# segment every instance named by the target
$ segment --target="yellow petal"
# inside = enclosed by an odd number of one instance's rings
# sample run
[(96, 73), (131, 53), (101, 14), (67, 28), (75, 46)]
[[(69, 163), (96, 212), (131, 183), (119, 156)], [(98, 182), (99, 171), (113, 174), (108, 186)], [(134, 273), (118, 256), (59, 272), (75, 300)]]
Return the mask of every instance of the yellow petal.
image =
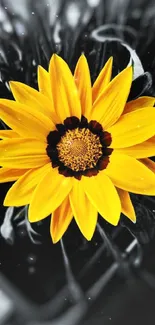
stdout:
[(142, 163), (154, 173), (155, 173), (155, 162), (148, 158), (144, 158), (146, 159), (140, 159), (139, 161)]
[(23, 137), (38, 138), (43, 140), (46, 138), (50, 131), (54, 130), (55, 128), (54, 124), (46, 117), (42, 114), (36, 111), (35, 112), (31, 112), (31, 106), (29, 107), (11, 100), (1, 99), (0, 100), (0, 118), (12, 129)]
[(112, 136), (112, 142), (110, 146), (112, 148), (123, 148), (138, 144), (146, 140), (154, 135), (155, 131), (155, 109), (153, 108), (143, 108), (136, 111), (122, 115), (117, 123), (107, 130)]
[(110, 179), (105, 175), (104, 171), (101, 171), (97, 176), (87, 177), (82, 176), (82, 181), (86, 194), (91, 202), (103, 218), (107, 221), (113, 225), (117, 225), (120, 217), (121, 210), (121, 206), (119, 197), (115, 188)]
[(51, 89), (50, 77), (48, 72), (41, 66), (38, 66), (38, 82), (39, 90), (42, 94), (48, 98), (53, 102), (52, 94)]
[(136, 110), (142, 108), (149, 107), (153, 107), (155, 103), (155, 99), (154, 97), (144, 96), (142, 97), (140, 97), (134, 100), (130, 101), (127, 104), (126, 102), (125, 108), (123, 112), (123, 114), (125, 114)]
[(10, 87), (14, 97), (16, 101), (22, 104), (24, 104), (30, 107), (31, 107), (31, 111), (36, 111), (41, 113), (50, 118), (53, 118), (54, 112), (53, 102), (41, 93), (29, 86), (23, 83), (12, 81), (10, 83)]
[(127, 191), (134, 193), (146, 195), (155, 195), (155, 175), (147, 168), (140, 162), (134, 158), (126, 155), (120, 154), (116, 154), (118, 153), (114, 151), (111, 155), (110, 158), (110, 162), (105, 170), (104, 170), (106, 174), (110, 177), (115, 186), (116, 186)]
[(78, 90), (81, 103), (81, 107), (82, 115), (83, 115), (88, 118), (90, 114), (92, 107), (92, 97), (91, 82), (90, 73), (87, 61), (85, 56), (83, 55), (81, 55), (77, 63), (74, 74), (74, 79)]
[(55, 54), (54, 54), (51, 59), (49, 69), (50, 74), (51, 84), (53, 99), (55, 110), (59, 118), (59, 123), (62, 123), (66, 118), (71, 116), (75, 116), (79, 118), (81, 117), (81, 107), (77, 88), (75, 84), (73, 76), (66, 62), (61, 58)]
[(92, 90), (92, 92), (93, 104), (95, 101), (99, 96), (103, 90), (109, 83), (110, 82), (112, 73), (113, 57), (110, 57), (109, 59), (104, 66), (101, 71), (99, 75), (93, 85)]
[(28, 171), (15, 182), (12, 187), (8, 191), (4, 201), (4, 206), (21, 206), (29, 204), (31, 201), (33, 192), (37, 185), (44, 176), (49, 170), (51, 168), (51, 164), (50, 163), (40, 168), (34, 169)]
[(91, 118), (92, 120), (96, 120), (103, 125), (103, 128), (107, 128), (111, 126), (118, 120), (122, 113), (124, 109), (125, 104), (128, 97), (131, 85), (132, 79), (132, 67), (128, 67), (115, 77), (108, 85), (99, 96), (94, 103), (93, 106)]
[(19, 138), (19, 134), (18, 134), (12, 130), (0, 130), (0, 139), (8, 139), (15, 138)]
[(28, 170), (26, 169), (18, 169), (4, 168), (0, 168), (0, 183), (11, 182), (16, 180), (21, 176), (25, 174)]
[(70, 204), (69, 199), (67, 196), (65, 199), (57, 209), (53, 212), (51, 220), (50, 230), (53, 243), (57, 243), (62, 237), (66, 231), (73, 217), (73, 213)]
[(123, 190), (119, 188), (117, 188), (117, 191), (119, 195), (121, 203), (122, 213), (126, 216), (133, 222), (135, 223), (136, 221), (136, 217), (134, 208), (128, 192)]
[(129, 147), (121, 149), (117, 149), (117, 152), (122, 153), (127, 155), (132, 156), (136, 158), (143, 158), (150, 157), (155, 155), (155, 136), (154, 136), (149, 139), (139, 144)]
[(92, 240), (91, 239), (94, 233), (97, 221), (97, 211), (96, 209), (91, 203), (87, 197), (82, 186), (81, 181), (74, 179), (73, 187), (69, 195), (71, 207), (73, 212), (74, 217), (79, 228), (84, 237), (88, 240)]
[(41, 166), (49, 162), (49, 158), (46, 153), (46, 144), (41, 142), (34, 139), (30, 139), (14, 138), (16, 139), (2, 140), (0, 142), (0, 166), (17, 169), (18, 168), (22, 169), (31, 168), (36, 168)]
[(46, 217), (54, 211), (60, 206), (71, 190), (72, 186), (72, 179), (69, 177), (63, 177), (65, 176), (59, 174), (57, 168), (53, 168), (51, 167), (49, 171), (43, 178), (37, 186), (32, 197), (32, 200), (30, 204), (28, 215), (30, 222), (35, 222), (41, 220)]

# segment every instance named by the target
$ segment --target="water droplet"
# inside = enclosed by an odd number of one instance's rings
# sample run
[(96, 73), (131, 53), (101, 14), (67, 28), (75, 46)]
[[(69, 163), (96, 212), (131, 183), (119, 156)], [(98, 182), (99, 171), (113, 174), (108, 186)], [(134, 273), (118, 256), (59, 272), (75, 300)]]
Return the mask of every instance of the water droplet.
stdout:
[(27, 258), (28, 263), (32, 265), (33, 264), (35, 264), (36, 260), (36, 256), (34, 254), (30, 254)]
[(35, 15), (35, 13), (33, 12), (30, 14)]
[(88, 5), (93, 8), (97, 7), (99, 5), (100, 1), (101, 0), (87, 0)]
[(28, 270), (29, 274), (31, 274), (31, 275), (35, 273), (36, 270), (34, 266), (31, 266), (31, 268), (30, 266)]

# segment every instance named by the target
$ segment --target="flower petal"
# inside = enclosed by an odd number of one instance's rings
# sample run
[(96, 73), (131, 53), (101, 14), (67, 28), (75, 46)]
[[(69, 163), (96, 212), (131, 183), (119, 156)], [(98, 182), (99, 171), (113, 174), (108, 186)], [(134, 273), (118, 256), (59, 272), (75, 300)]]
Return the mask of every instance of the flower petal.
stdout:
[(129, 147), (121, 149), (117, 149), (118, 154), (119, 153), (122, 153), (127, 155), (132, 156), (136, 158), (144, 158), (148, 157), (155, 156), (155, 136), (154, 136), (149, 139), (139, 144)]
[(51, 85), (54, 105), (57, 116), (58, 114), (59, 120), (59, 124), (60, 122), (62, 123), (66, 118), (71, 116), (75, 116), (79, 118), (81, 117), (81, 107), (77, 88), (75, 84), (73, 76), (66, 62), (61, 58), (55, 54), (54, 54), (51, 59), (49, 69), (51, 81)]
[(22, 104), (24, 104), (30, 107), (32, 112), (35, 111), (39, 112), (50, 118), (54, 118), (54, 113), (55, 115), (53, 104), (54, 103), (41, 93), (29, 86), (23, 83), (19, 82), (11, 81), (10, 83), (10, 87), (14, 97), (16, 101)]
[(11, 100), (1, 99), (0, 100), (0, 118), (12, 129), (23, 137), (27, 137), (33, 138), (31, 137), (42, 139), (46, 138), (50, 131), (54, 130), (55, 128), (54, 124), (46, 117), (42, 114), (36, 111), (35, 112), (31, 112), (31, 106), (29, 107)]
[(98, 175), (90, 177), (82, 177), (82, 181), (84, 188), (85, 192), (89, 199), (92, 204), (97, 210), (104, 219), (113, 225), (117, 225), (120, 217), (121, 210), (121, 206), (119, 197), (115, 188), (110, 179), (105, 175), (104, 171), (100, 171)]
[(79, 228), (84, 237), (88, 240), (92, 240), (91, 239), (94, 233), (97, 221), (97, 216), (98, 214), (96, 209), (91, 203), (87, 197), (85, 193), (82, 185), (80, 181), (74, 179), (73, 187), (69, 195), (70, 202), (74, 217)]
[(31, 203), (29, 208), (28, 217), (30, 222), (35, 222), (43, 219), (46, 217), (60, 206), (71, 190), (72, 186), (72, 178), (67, 177), (69, 178), (63, 176), (59, 174), (57, 168), (53, 168), (51, 167), (47, 174), (46, 174), (37, 186), (34, 192)]
[(93, 85), (92, 90), (92, 92), (93, 104), (95, 101), (99, 96), (103, 90), (109, 83), (110, 82), (112, 73), (113, 57), (110, 57), (109, 59), (104, 66), (101, 71), (99, 75)]
[(28, 170), (26, 169), (18, 169), (4, 168), (0, 168), (0, 183), (11, 182), (16, 180), (21, 176), (25, 174)]
[(0, 142), (0, 166), (17, 169), (18, 168), (22, 169), (31, 168), (36, 168), (41, 166), (49, 162), (49, 158), (46, 153), (46, 144), (36, 140), (37, 139), (30, 139), (14, 138), (16, 139), (2, 140)]
[(85, 56), (82, 54), (79, 59), (76, 66), (74, 74), (74, 79), (77, 86), (81, 103), (81, 105), (82, 115), (83, 115), (88, 118), (90, 114), (90, 112), (92, 108), (92, 98), (91, 81), (89, 67)]
[(53, 102), (52, 94), (51, 89), (50, 76), (48, 72), (41, 66), (38, 66), (38, 81), (39, 91), (50, 100)]
[(155, 162), (148, 158), (144, 158), (146, 159), (140, 159), (141, 164), (142, 163), (154, 173), (155, 173)]
[(149, 107), (153, 107), (155, 103), (155, 99), (154, 97), (144, 96), (142, 97), (140, 97), (134, 100), (130, 101), (127, 103), (126, 103), (123, 113), (124, 114), (134, 111), (141, 108)]
[(47, 173), (51, 167), (51, 163), (50, 163), (40, 168), (29, 170), (14, 183), (7, 193), (4, 202), (4, 206), (21, 206), (29, 204), (31, 201), (33, 192), (37, 185), (40, 181)]
[(91, 118), (93, 120), (97, 120), (101, 125), (102, 123), (103, 128), (107, 128), (114, 124), (119, 118), (121, 115), (124, 109), (125, 104), (128, 97), (131, 85), (132, 79), (132, 67), (128, 67), (115, 77), (108, 85), (99, 96), (94, 103), (93, 106)]
[(53, 213), (51, 220), (50, 230), (53, 243), (57, 243), (62, 237), (66, 231), (73, 217), (73, 213), (70, 204), (69, 199), (67, 196), (64, 201), (61, 204)]
[(136, 111), (122, 115), (117, 123), (107, 130), (111, 134), (112, 138), (112, 141), (110, 147), (113, 148), (123, 148), (138, 144), (146, 140), (154, 135), (155, 131), (155, 109), (153, 108), (143, 108)]
[(130, 219), (131, 221), (135, 223), (136, 221), (136, 217), (134, 208), (130, 198), (130, 196), (128, 192), (123, 190), (119, 188), (116, 188), (120, 198), (122, 210), (122, 213)]
[(133, 193), (141, 194), (146, 195), (155, 195), (155, 175), (147, 168), (140, 162), (134, 158), (126, 155), (116, 153), (114, 150), (110, 157), (110, 162), (107, 167), (104, 171), (111, 179), (115, 186), (117, 186), (117, 187)]
[(19, 134), (18, 134), (12, 130), (0, 130), (0, 139), (4, 139), (19, 138), (20, 137)]

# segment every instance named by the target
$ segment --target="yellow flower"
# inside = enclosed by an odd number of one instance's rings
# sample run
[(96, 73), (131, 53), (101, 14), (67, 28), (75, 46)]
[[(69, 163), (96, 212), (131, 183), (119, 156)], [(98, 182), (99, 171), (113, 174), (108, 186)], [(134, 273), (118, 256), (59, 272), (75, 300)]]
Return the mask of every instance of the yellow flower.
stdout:
[(0, 118), (12, 129), (0, 131), (1, 140), (0, 145), (0, 182), (16, 181), (7, 194), (4, 201), (4, 206), (20, 206), (29, 204), (28, 218), (32, 223), (43, 219), (52, 213), (51, 224), (51, 234), (54, 244), (62, 237), (74, 216), (77, 224), (82, 233), (89, 241), (92, 237), (96, 226), (98, 213), (106, 220), (113, 225), (117, 225), (119, 220), (121, 211), (135, 223), (136, 217), (128, 192), (150, 195), (155, 195), (155, 176), (153, 166), (147, 157), (155, 155), (155, 111), (153, 107), (155, 100), (151, 97), (142, 97), (133, 101), (126, 103), (129, 94), (132, 81), (132, 67), (128, 67), (120, 73), (111, 81), (112, 63), (112, 57), (108, 60), (92, 87), (89, 70), (86, 58), (83, 54), (79, 59), (73, 76), (67, 64), (58, 55), (53, 55), (50, 62), (49, 73), (41, 67), (38, 68), (38, 77), (39, 91), (35, 90), (28, 86), (18, 82), (9, 82), (15, 101), (4, 99), (0, 99)]

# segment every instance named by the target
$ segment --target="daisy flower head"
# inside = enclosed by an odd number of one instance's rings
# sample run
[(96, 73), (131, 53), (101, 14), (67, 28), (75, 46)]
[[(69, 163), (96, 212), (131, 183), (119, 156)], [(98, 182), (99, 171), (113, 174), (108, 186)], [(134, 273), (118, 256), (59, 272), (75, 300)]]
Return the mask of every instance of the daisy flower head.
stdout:
[(22, 83), (11, 81), (10, 86), (15, 100), (0, 99), (0, 117), (11, 129), (0, 131), (0, 167), (0, 182), (16, 181), (9, 190), (4, 201), (4, 206), (21, 206), (29, 204), (28, 218), (30, 222), (38, 222), (51, 214), (50, 232), (54, 243), (59, 241), (67, 229), (73, 217), (85, 238), (90, 240), (95, 230), (98, 214), (114, 226), (119, 222), (121, 211), (135, 223), (136, 218), (133, 206), (128, 192), (149, 195), (155, 195), (155, 186), (154, 163), (147, 157), (155, 155), (155, 111), (153, 107), (155, 101), (153, 97), (143, 97), (127, 102), (132, 82), (132, 67), (128, 67), (111, 80), (112, 68), (112, 57), (107, 61), (93, 85), (91, 83), (90, 73), (86, 57), (82, 54), (78, 61), (73, 76), (65, 60), (55, 54), (51, 58), (48, 72), (39, 65), (38, 70), (38, 91)]

